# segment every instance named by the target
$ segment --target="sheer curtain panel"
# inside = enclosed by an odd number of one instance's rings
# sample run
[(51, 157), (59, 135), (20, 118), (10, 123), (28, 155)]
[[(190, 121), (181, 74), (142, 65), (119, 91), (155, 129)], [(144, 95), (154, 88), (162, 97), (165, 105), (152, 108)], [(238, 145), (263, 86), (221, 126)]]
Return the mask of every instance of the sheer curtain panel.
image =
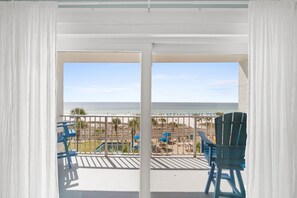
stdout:
[(54, 198), (58, 197), (56, 148), (55, 105), (55, 55), (56, 51), (55, 47), (56, 43), (56, 3), (36, 2), (0, 2), (0, 112), (0, 198)]
[(292, 198), (297, 196), (297, 187), (296, 183), (297, 177), (297, 145), (297, 116), (296, 112), (297, 108), (297, 100), (296, 96), (297, 90), (297, 66), (296, 62), (297, 52), (297, 33), (296, 28), (297, 24), (296, 3), (292, 1), (254, 1), (249, 4), (250, 39), (249, 62), (250, 101), (249, 122), (248, 147), (247, 167), (248, 173), (248, 197), (253, 198)]

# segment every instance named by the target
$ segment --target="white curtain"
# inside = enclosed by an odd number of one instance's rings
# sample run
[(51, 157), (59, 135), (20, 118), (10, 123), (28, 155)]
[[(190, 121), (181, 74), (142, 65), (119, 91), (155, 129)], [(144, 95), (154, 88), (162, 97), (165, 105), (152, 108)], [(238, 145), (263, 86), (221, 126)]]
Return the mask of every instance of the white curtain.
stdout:
[(297, 134), (297, 66), (296, 62), (297, 54), (297, 18), (296, 3), (292, 1), (254, 1), (249, 4), (250, 41), (249, 60), (250, 105), (249, 114), (249, 125), (247, 163), (248, 174), (247, 193), (249, 198), (295, 198), (297, 195)]
[(55, 47), (56, 43), (56, 3), (36, 2), (0, 2), (0, 112), (0, 198), (58, 198), (57, 172), (55, 120), (55, 56), (56, 51)]

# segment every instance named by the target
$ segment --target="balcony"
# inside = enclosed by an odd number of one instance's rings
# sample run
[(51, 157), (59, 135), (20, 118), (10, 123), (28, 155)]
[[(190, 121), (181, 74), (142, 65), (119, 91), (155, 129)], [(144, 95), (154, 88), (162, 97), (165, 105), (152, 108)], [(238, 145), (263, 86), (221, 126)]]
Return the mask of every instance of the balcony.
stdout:
[[(84, 115), (86, 116), (64, 115), (63, 120), (81, 123), (75, 126), (80, 132), (78, 140), (75, 138), (70, 141), (70, 148), (78, 148), (79, 154), (77, 157), (73, 157), (73, 168), (69, 170), (65, 159), (59, 159), (59, 179), (60, 197), (64, 198), (73, 197), (73, 198), (80, 197), (88, 198), (99, 197), (105, 197), (138, 198), (140, 175), (139, 167), (140, 161), (137, 146), (141, 144), (136, 135), (142, 135), (137, 126), (132, 131), (133, 125), (128, 123), (139, 118), (138, 116), (98, 116)], [(200, 152), (200, 140), (195, 132), (200, 131), (204, 131), (209, 138), (214, 138), (214, 115), (173, 115), (160, 116), (152, 116), (152, 137), (151, 142), (152, 146), (151, 163), (151, 190), (153, 198), (179, 197), (213, 197), (213, 187), (208, 195), (204, 195), (204, 189), (208, 175), (208, 165), (204, 157)], [(161, 140), (164, 130), (172, 135), (165, 141)], [(222, 181), (222, 189), (225, 191), (230, 191), (228, 185)]]

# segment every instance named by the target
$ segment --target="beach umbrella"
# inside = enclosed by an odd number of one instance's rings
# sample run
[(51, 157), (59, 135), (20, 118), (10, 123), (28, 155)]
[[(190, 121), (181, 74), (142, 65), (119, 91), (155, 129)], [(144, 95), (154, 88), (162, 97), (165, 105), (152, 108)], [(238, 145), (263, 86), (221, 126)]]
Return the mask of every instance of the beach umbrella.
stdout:
[(160, 140), (160, 141), (165, 143), (166, 142), (169, 140), (165, 137), (161, 137)]
[(171, 133), (169, 132), (163, 132), (163, 137), (167, 138), (170, 137), (171, 137)]
[(134, 137), (135, 140), (139, 140), (140, 138), (140, 134), (136, 134)]

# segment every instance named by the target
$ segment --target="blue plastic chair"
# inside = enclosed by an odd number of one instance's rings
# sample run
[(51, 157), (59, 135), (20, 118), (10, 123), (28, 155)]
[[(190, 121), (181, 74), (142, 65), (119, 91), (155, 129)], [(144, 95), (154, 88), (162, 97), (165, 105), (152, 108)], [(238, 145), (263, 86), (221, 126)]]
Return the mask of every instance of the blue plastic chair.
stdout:
[[(205, 135), (204, 133), (200, 131), (199, 134), (201, 138), (202, 152), (204, 152), (206, 158), (211, 168), (209, 172), (209, 175), (205, 190), (205, 193), (208, 194), (211, 182), (214, 184), (215, 188), (214, 197), (217, 198), (221, 196), (224, 197), (236, 197), (245, 198), (246, 196), (245, 190), (240, 170), (241, 172), (245, 167), (245, 153), (247, 133), (246, 132), (246, 127), (247, 113), (234, 112), (236, 113), (231, 113), (225, 114), (215, 119), (215, 131), (216, 143), (211, 142)], [(221, 179), (227, 180), (231, 187), (233, 192), (228, 193), (220, 191), (220, 187)], [(239, 189), (236, 184), (235, 177), (236, 173)], [(222, 170), (228, 170), (230, 173), (222, 173)]]
[(71, 157), (73, 156), (77, 156), (77, 154), (76, 150), (69, 150), (68, 138), (75, 137), (76, 137), (76, 131), (73, 129), (69, 129), (69, 125), (70, 126), (76, 125), (74, 123), (62, 122), (58, 122), (57, 125), (57, 127), (63, 127), (64, 130), (62, 135), (59, 135), (57, 138), (57, 142), (59, 143), (63, 143), (65, 151), (64, 152), (60, 152), (56, 155), (58, 155), (58, 158), (65, 158), (67, 159), (67, 163), (69, 168), (72, 168), (72, 162)]

